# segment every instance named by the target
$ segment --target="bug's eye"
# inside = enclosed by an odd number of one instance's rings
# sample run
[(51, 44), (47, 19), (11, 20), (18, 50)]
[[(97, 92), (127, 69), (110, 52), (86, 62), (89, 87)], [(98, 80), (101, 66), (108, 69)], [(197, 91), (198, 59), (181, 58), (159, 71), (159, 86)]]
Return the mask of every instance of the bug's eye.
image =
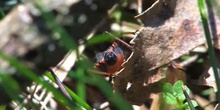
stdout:
[(104, 59), (106, 63), (106, 64), (111, 65), (115, 64), (116, 60), (117, 62), (117, 58), (116, 55), (112, 52), (108, 52), (110, 53), (106, 53), (104, 57)]

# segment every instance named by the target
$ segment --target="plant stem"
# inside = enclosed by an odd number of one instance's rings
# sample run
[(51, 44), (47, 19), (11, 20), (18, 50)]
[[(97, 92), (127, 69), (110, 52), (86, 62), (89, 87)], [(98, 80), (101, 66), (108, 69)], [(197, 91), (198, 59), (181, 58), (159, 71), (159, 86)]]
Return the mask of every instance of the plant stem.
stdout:
[[(212, 42), (211, 38), (213, 38), (209, 28), (210, 27), (208, 23), (207, 16), (204, 4), (204, 1), (202, 0), (197, 0), (199, 8), (200, 15), (202, 22), (205, 34), (206, 39), (208, 46), (208, 53), (210, 57), (209, 61), (215, 75), (215, 78), (218, 91), (217, 92), (217, 101), (220, 102), (220, 92), (219, 90), (220, 86), (219, 73), (218, 75), (217, 65), (216, 58), (213, 46), (212, 47)], [(206, 2), (209, 2), (209, 0), (206, 0)]]

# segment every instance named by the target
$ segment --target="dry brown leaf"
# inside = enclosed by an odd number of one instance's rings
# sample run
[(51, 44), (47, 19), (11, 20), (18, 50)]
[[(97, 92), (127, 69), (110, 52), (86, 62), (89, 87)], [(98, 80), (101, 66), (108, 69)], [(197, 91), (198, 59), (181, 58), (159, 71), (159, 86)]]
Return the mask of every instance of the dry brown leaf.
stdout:
[[(204, 39), (203, 29), (201, 25), (200, 17), (196, 1), (186, 0), (167, 0), (165, 1), (161, 0), (156, 4), (151, 9), (139, 18), (143, 21), (145, 27), (140, 28), (133, 42), (135, 42), (133, 56), (124, 64), (124, 68), (117, 77), (114, 78), (114, 88), (123, 94), (124, 96), (130, 103), (140, 105), (147, 99), (148, 99), (151, 93), (159, 93), (159, 85), (158, 81), (163, 77), (159, 74), (157, 68), (174, 60), (187, 53), (192, 49), (199, 45), (205, 43), (205, 37)], [(185, 81), (184, 73), (182, 73), (177, 69), (168, 69), (172, 74), (176, 72), (181, 75), (171, 78), (173, 81), (178, 79), (182, 79)], [(132, 86), (127, 87), (128, 82), (130, 82)], [(155, 86), (149, 86), (153, 84)]]
[(173, 61), (174, 62), (170, 62), (172, 63), (168, 66), (168, 68), (166, 72), (166, 82), (168, 82), (172, 84), (174, 84), (176, 81), (181, 80), (186, 84), (186, 75), (182, 67), (179, 67), (181, 66), (177, 63)]
[(136, 47), (137, 48), (143, 51), (144, 55), (143, 56), (146, 61), (148, 61), (148, 65), (150, 69), (154, 69), (175, 59), (182, 55), (186, 54), (192, 49), (199, 45), (205, 43), (205, 37), (204, 39), (203, 29), (201, 25), (200, 17), (196, 1), (184, 0), (170, 0), (165, 2), (161, 1), (152, 8), (145, 14), (141, 18), (145, 26), (145, 27), (141, 28), (139, 32), (140, 32), (135, 42), (137, 42)]

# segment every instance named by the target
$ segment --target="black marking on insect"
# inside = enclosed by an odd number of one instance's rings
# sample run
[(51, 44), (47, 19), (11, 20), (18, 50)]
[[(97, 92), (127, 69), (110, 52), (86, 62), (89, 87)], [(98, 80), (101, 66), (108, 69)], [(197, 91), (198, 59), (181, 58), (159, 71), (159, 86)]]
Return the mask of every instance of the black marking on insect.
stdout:
[(106, 72), (108, 76), (109, 75), (112, 73), (114, 73), (118, 71), (122, 68), (122, 65), (126, 59), (127, 58), (125, 54), (125, 50), (127, 50), (131, 52), (132, 51), (132, 47), (128, 44), (122, 40), (118, 38), (115, 38), (115, 40), (112, 44), (106, 51), (98, 53), (97, 55), (96, 53), (96, 62), (94, 66), (99, 69), (103, 72)]

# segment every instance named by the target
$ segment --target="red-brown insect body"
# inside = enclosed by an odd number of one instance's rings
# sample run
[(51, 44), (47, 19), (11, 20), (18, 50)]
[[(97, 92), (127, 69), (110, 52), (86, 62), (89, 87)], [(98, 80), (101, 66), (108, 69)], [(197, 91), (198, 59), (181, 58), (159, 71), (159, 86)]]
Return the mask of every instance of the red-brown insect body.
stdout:
[(121, 69), (121, 65), (122, 65), (125, 59), (124, 53), (122, 49), (120, 48), (118, 43), (114, 42), (106, 51), (99, 53), (96, 55), (97, 60), (95, 64), (95, 67), (99, 68), (101, 71), (109, 73), (114, 73)]

